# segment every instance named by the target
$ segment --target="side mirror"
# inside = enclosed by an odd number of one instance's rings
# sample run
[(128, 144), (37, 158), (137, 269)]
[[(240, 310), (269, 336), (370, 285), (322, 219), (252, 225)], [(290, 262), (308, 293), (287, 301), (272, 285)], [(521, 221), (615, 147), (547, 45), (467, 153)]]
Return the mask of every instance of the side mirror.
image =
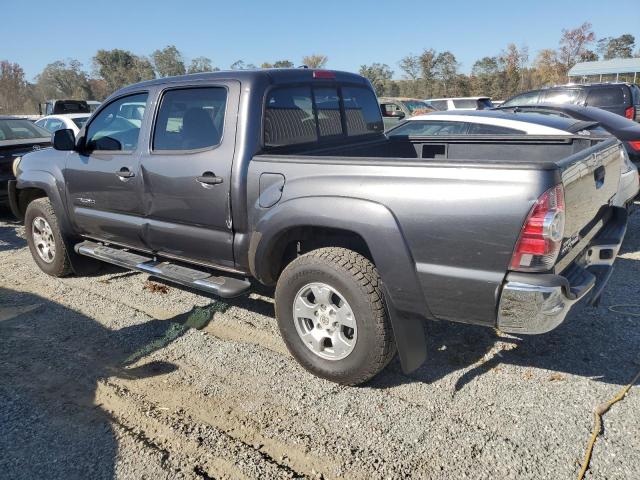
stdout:
[(75, 135), (72, 129), (62, 129), (54, 132), (52, 141), (54, 149), (62, 151), (70, 151), (75, 149)]
[(403, 111), (399, 110), (391, 111), (389, 115), (394, 118), (401, 119), (405, 118), (405, 114)]

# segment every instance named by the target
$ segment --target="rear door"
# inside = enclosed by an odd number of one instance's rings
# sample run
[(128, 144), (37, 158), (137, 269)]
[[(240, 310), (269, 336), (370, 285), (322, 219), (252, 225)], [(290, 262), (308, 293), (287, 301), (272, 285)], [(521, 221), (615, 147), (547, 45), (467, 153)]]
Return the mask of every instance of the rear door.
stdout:
[(233, 236), (230, 207), (231, 170), (235, 147), (236, 126), (240, 93), (240, 82), (228, 80), (205, 85), (172, 87), (161, 92), (150, 141), (141, 157), (141, 172), (144, 179), (144, 199), (147, 221), (146, 239), (153, 250), (165, 256), (217, 266), (233, 267)]
[(142, 91), (116, 98), (99, 111), (85, 129), (86, 147), (82, 152), (69, 151), (64, 173), (68, 208), (77, 231), (88, 237), (145, 250), (142, 193), (143, 186), (139, 168), (141, 128), (148, 113), (147, 104), (149, 93)]

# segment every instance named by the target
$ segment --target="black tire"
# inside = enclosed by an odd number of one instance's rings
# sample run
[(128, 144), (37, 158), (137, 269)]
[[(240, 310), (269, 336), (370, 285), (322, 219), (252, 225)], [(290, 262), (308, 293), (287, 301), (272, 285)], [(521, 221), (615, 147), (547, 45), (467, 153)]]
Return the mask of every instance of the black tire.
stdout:
[[(27, 242), (33, 258), (36, 263), (43, 272), (55, 277), (65, 277), (72, 273), (72, 270), (67, 250), (60, 231), (54, 210), (48, 198), (39, 198), (29, 203), (25, 215), (25, 231)], [(55, 246), (55, 254), (50, 262), (44, 261), (40, 256), (35, 245), (33, 234), (33, 221), (39, 217), (44, 219), (50, 226)]]
[[(298, 257), (285, 267), (278, 281), (275, 294), (275, 310), (281, 334), (290, 352), (303, 367), (315, 375), (341, 384), (356, 385), (368, 381), (382, 370), (395, 357), (396, 349), (392, 331), (386, 308), (379, 275), (375, 266), (365, 257), (353, 251), (344, 248), (330, 247), (315, 250)], [(351, 307), (356, 322), (357, 338), (352, 351), (344, 358), (337, 360), (331, 360), (322, 358), (308, 348), (296, 330), (293, 309), (296, 296), (305, 285), (315, 282), (321, 282), (333, 288), (343, 296)]]

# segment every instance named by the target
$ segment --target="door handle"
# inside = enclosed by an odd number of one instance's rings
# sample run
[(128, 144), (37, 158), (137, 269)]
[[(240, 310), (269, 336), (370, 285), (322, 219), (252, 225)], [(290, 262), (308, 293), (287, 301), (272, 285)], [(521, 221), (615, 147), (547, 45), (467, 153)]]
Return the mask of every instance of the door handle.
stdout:
[(223, 183), (223, 178), (215, 175), (213, 172), (208, 171), (199, 176), (195, 179), (200, 183), (204, 185), (217, 185)]
[(131, 178), (135, 176), (135, 173), (131, 172), (127, 167), (122, 167), (118, 172), (117, 170), (116, 175), (122, 179), (126, 179)]

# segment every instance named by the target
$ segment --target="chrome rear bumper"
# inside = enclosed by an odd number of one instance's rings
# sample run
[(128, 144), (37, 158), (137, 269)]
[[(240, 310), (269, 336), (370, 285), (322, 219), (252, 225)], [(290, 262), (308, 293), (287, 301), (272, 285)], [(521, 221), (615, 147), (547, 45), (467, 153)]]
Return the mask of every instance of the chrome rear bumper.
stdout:
[(626, 230), (626, 212), (618, 207), (611, 219), (578, 258), (571, 263), (561, 274), (509, 273), (501, 292), (497, 318), (497, 328), (505, 332), (525, 334), (541, 334), (554, 329), (562, 323), (573, 305), (586, 297), (588, 293), (592, 293), (590, 303), (595, 304), (599, 299), (613, 270), (613, 264), (623, 241)]

